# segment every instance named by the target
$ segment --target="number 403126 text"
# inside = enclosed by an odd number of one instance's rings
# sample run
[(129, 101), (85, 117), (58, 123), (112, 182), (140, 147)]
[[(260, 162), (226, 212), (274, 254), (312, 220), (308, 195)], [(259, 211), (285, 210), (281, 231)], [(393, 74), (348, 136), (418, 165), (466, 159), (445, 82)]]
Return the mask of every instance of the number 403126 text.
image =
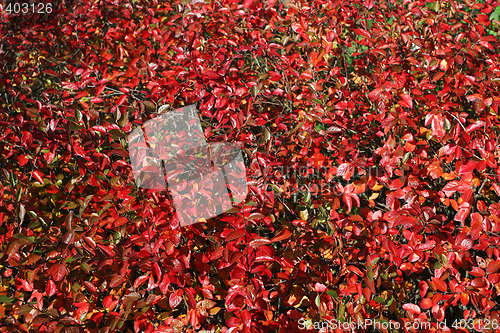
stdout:
[(8, 13), (19, 14), (47, 14), (53, 12), (52, 3), (13, 3), (9, 2), (9, 3), (5, 5), (4, 11)]

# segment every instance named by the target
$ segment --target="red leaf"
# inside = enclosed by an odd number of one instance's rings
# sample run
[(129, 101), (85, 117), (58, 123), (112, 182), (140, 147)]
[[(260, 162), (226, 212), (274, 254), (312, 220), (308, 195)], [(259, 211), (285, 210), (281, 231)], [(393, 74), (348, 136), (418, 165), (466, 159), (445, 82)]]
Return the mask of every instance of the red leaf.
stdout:
[(443, 321), (444, 319), (444, 309), (437, 304), (433, 306), (431, 311), (434, 317), (439, 321)]
[(295, 22), (291, 24), (291, 27), (294, 32), (299, 33), (303, 32), (303, 29), (299, 22)]
[(446, 292), (448, 288), (446, 282), (435, 277), (432, 277), (431, 279), (437, 289), (441, 291)]
[(347, 109), (348, 105), (346, 101), (342, 101), (338, 102), (335, 106), (336, 109), (343, 110)]
[(478, 267), (473, 267), (472, 270), (469, 271), (469, 274), (477, 277), (481, 277), (485, 276), (485, 274), (484, 270)]
[(115, 253), (113, 252), (113, 248), (110, 246), (103, 245), (99, 244), (97, 244), (98, 247), (110, 257), (114, 257)]
[(109, 296), (105, 296), (102, 302), (105, 308), (110, 309), (114, 309), (118, 301), (114, 299), (114, 296), (108, 295)]
[(436, 243), (434, 240), (430, 240), (425, 243), (421, 244), (417, 246), (417, 249), (421, 251), (425, 251), (433, 249), (435, 247)]
[(118, 227), (123, 225), (127, 223), (128, 222), (128, 218), (121, 216), (123, 217), (119, 217), (114, 220), (113, 225), (114, 227)]
[(136, 289), (141, 285), (147, 280), (148, 280), (149, 276), (145, 275), (139, 277), (135, 280), (134, 284), (134, 288), (136, 288)]
[(466, 130), (466, 132), (470, 133), (471, 132), (478, 129), (483, 127), (485, 124), (485, 122), (483, 121), (476, 121), (475, 123), (468, 126)]
[(401, 215), (395, 220), (394, 225), (394, 227), (401, 225), (403, 225), (404, 228), (410, 228), (414, 226), (418, 223), (418, 219), (412, 216), (402, 215)]
[(211, 80), (217, 80), (221, 77), (217, 72), (210, 70), (205, 73), (207, 77)]
[(500, 260), (493, 260), (488, 264), (487, 271), (486, 269), (487, 274), (489, 274), (497, 272), (500, 268)]
[(315, 283), (314, 287), (317, 292), (326, 292), (327, 288), (324, 284), (319, 283)]
[(158, 281), (160, 281), (162, 277), (162, 272), (160, 267), (157, 262), (153, 263), (153, 269)]
[(175, 293), (170, 294), (169, 299), (169, 304), (172, 308), (176, 308), (181, 302), (182, 300), (183, 290), (181, 289), (179, 289), (174, 292)]
[(70, 231), (66, 232), (62, 239), (62, 243), (65, 244), (73, 244), (74, 240), (74, 236), (75, 232), (73, 231)]
[(116, 274), (112, 277), (109, 287), (110, 286), (112, 288), (118, 287), (125, 279), (122, 275)]
[(96, 245), (95, 241), (91, 238), (87, 236), (84, 236), (83, 239), (88, 246), (92, 249), (95, 249)]
[(263, 237), (258, 236), (251, 241), (250, 240), (249, 246), (254, 247), (258, 247), (262, 245), (270, 244), (272, 242), (268, 239)]
[(78, 93), (76, 94), (78, 95), (75, 95), (74, 99), (78, 100), (79, 99), (88, 95), (87, 91), (82, 91)]
[(460, 166), (459, 170), (459, 174), (463, 174), (470, 173), (476, 168), (477, 164), (477, 162), (475, 161), (469, 161), (467, 164), (463, 165)]
[(347, 270), (350, 271), (354, 272), (356, 274), (361, 277), (364, 277), (364, 273), (357, 267), (352, 265), (348, 266), (347, 265)]
[(97, 126), (93, 126), (92, 129), (92, 130), (103, 133), (106, 133), (106, 129), (101, 125), (95, 125)]
[(299, 77), (302, 79), (311, 80), (313, 77), (310, 71), (305, 71), (301, 73)]
[(101, 95), (104, 90), (107, 87), (105, 86), (107, 85), (103, 84), (101, 85), (98, 87), (97, 87), (95, 95), (97, 96)]
[(26, 131), (23, 131), (21, 139), (21, 143), (28, 149), (30, 148), (33, 142), (33, 137), (31, 133)]
[(166, 274), (162, 276), (164, 277), (163, 278), (159, 285), (160, 289), (160, 291), (164, 294), (166, 294), (169, 286), (170, 284), (170, 279), (169, 279), (167, 274)]
[(493, 183), (492, 186), (497, 195), (500, 196), (500, 187), (497, 183)]
[(375, 89), (368, 94), (368, 96), (371, 100), (375, 100), (379, 99), (384, 89), (385, 88), (380, 87)]
[(49, 297), (54, 295), (56, 293), (57, 289), (55, 284), (53, 280), (51, 279), (49, 279), (45, 288), (45, 292)]
[(255, 260), (255, 262), (260, 262), (273, 261), (276, 260), (268, 255), (258, 255)]
[(444, 126), (444, 117), (441, 115), (434, 115), (432, 118), (431, 127), (432, 131), (432, 135), (434, 135), (438, 137), (441, 137), (445, 135)]
[(402, 94), (400, 95), (402, 99), (399, 102), (400, 105), (407, 108), (412, 108), (413, 106), (412, 99), (410, 95), (408, 94)]
[(362, 29), (353, 29), (353, 31), (357, 34), (362, 36), (368, 39), (371, 39), (371, 36), (366, 30)]
[(241, 237), (245, 235), (245, 230), (244, 228), (240, 228), (240, 229), (235, 230), (229, 233), (226, 238), (226, 241), (230, 241)]
[(347, 210), (350, 212), (352, 209), (352, 199), (351, 195), (347, 194), (344, 194), (343, 196), (343, 200), (344, 202), (347, 206)]
[(291, 234), (291, 232), (287, 229), (283, 229), (282, 231), (277, 234), (279, 235), (277, 235), (271, 239), (271, 242), (276, 242), (284, 240), (290, 238)]
[(245, 0), (243, 4), (244, 8), (248, 8), (252, 5), (254, 0)]
[(260, 213), (253, 213), (249, 215), (247, 219), (248, 220), (252, 220), (264, 217), (264, 215)]
[(414, 315), (417, 315), (421, 313), (420, 307), (415, 304), (409, 303), (405, 303), (407, 304), (403, 304), (402, 306), (404, 310), (408, 311)]
[(25, 155), (20, 155), (18, 158), (19, 166), (21, 167), (25, 165), (25, 164), (29, 162), (29, 159), (25, 157), (27, 156)]
[(472, 248), (473, 244), (474, 243), (472, 239), (468, 238), (464, 238), (466, 239), (463, 239), (460, 245), (461, 248), (465, 251), (467, 251)]
[(44, 174), (39, 170), (35, 170), (32, 174), (36, 180), (38, 182), (42, 184), (44, 183), (43, 178)]
[(487, 283), (484, 278), (477, 278), (473, 280), (472, 279), (471, 286), (472, 286), (479, 289), (479, 288), (483, 288), (487, 286)]
[(84, 281), (83, 283), (88, 291), (91, 293), (96, 293), (98, 292), (96, 287), (89, 281)]
[(429, 288), (429, 286), (427, 282), (425, 281), (420, 281), (419, 284), (419, 289), (421, 297), (424, 297), (426, 295)]
[(443, 172), (443, 170), (438, 164), (432, 163), (428, 168), (428, 174), (432, 177), (430, 178), (436, 179), (442, 176)]
[(432, 307), (433, 305), (432, 300), (428, 298), (425, 298), (420, 301), (420, 308), (426, 310)]
[(59, 77), (59, 76), (54, 70), (48, 69), (46, 70), (44, 70), (43, 73), (49, 74), (55, 76), (55, 77)]
[(64, 263), (57, 263), (50, 268), (49, 272), (51, 275), (54, 281), (61, 281), (64, 277), (66, 274), (66, 267)]
[(445, 195), (449, 197), (450, 196), (455, 192), (456, 192), (459, 186), (460, 186), (460, 182), (458, 181), (449, 181), (442, 189), (442, 190), (445, 194)]
[(127, 97), (128, 96), (124, 94), (117, 100), (116, 105), (120, 106), (121, 105), (124, 103)]
[(347, 163), (342, 163), (337, 169), (337, 176), (344, 176), (348, 171), (350, 167), (351, 166)]
[(469, 101), (478, 101), (476, 100), (482, 101), (483, 99), (482, 95), (478, 94), (473, 94), (468, 96), (465, 98)]
[[(462, 202), (461, 206), (462, 205), (465, 204), (464, 207), (460, 208), (457, 214), (455, 215), (454, 220), (463, 223), (468, 216), (470, 212), (470, 204), (469, 204), (466, 202)], [(462, 242), (462, 246), (469, 246), (469, 244), (472, 248), (472, 244), (470, 244)], [(471, 241), (473, 240), (469, 239), (470, 242), (473, 242)]]

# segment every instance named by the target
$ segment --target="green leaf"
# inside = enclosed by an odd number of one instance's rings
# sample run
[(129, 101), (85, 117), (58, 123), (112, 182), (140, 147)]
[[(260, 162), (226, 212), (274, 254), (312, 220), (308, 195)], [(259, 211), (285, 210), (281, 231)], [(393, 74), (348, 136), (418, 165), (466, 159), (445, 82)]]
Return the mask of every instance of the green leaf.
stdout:
[(82, 258), (80, 255), (77, 255), (70, 257), (64, 260), (66, 263), (70, 263), (78, 260)]
[(76, 110), (75, 111), (75, 118), (79, 123), (82, 119), (82, 114), (78, 109)]
[(338, 299), (338, 295), (335, 291), (331, 290), (327, 290), (329, 291), (325, 292), (333, 298), (336, 299)]
[(119, 127), (123, 127), (127, 124), (129, 115), (128, 112), (125, 112), (122, 116), (122, 117), (118, 123), (121, 126)]
[(339, 306), (338, 317), (338, 321), (343, 322), (344, 320), (345, 309), (345, 305), (344, 304), (340, 304)]
[(15, 298), (11, 298), (6, 295), (0, 295), (0, 303), (12, 303), (16, 301), (16, 299)]
[(322, 215), (326, 217), (327, 216), (329, 215), (327, 213), (323, 206), (319, 205), (321, 206), (318, 206), (319, 209)]
[(308, 192), (306, 192), (304, 199), (305, 202), (309, 202), (311, 198), (311, 194), (308, 190)]
[(318, 308), (320, 307), (320, 295), (318, 294), (315, 299), (315, 303)]
[(277, 185), (273, 184), (269, 184), (269, 185), (275, 192), (280, 193), (281, 191), (279, 187)]
[(82, 262), (81, 267), (86, 274), (87, 272), (87, 274), (91, 272), (91, 270), (88, 264), (87, 263), (83, 263)]
[(323, 105), (323, 101), (322, 101), (319, 99), (314, 99), (312, 100), (318, 104)]
[(490, 14), (489, 18), (491, 21), (496, 20), (500, 20), (500, 6), (497, 6), (494, 11)]

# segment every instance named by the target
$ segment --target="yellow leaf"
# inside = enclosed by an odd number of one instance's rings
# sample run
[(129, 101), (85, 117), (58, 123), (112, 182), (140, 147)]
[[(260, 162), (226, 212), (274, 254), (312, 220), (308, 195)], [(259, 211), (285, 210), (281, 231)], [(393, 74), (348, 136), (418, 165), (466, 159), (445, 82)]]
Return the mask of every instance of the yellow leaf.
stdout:
[(442, 178), (446, 180), (452, 180), (456, 178), (455, 174), (454, 173), (454, 172), (450, 173), (444, 173), (442, 174)]
[(215, 307), (209, 310), (209, 311), (211, 315), (213, 315), (217, 314), (220, 310), (222, 308), (218, 307)]
[(298, 214), (300, 218), (301, 219), (305, 221), (307, 221), (309, 216), (308, 213), (307, 209), (299, 211), (299, 214)]

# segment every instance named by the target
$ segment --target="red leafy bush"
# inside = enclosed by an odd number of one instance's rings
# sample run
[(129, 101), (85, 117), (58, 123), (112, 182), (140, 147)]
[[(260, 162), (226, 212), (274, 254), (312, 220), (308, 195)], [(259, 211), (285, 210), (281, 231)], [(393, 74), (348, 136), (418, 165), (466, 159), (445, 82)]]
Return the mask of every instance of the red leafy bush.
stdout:
[[(398, 323), (403, 331), (485, 331), (499, 326), (500, 262), (500, 196), (498, 10), (494, 1), (277, 1), (141, 1), (102, 0), (53, 2), (52, 13), (7, 12), (7, 5), (2, 8), (0, 83), (0, 277), (0, 326), (2, 331), (65, 332), (297, 332), (316, 328), (312, 323), (373, 321)], [(186, 228), (175, 228), (169, 194), (141, 189), (134, 184), (125, 137), (136, 127), (154, 117), (162, 104), (174, 108), (195, 103), (199, 109), (207, 140), (238, 142), (245, 154), (250, 192), (245, 204), (222, 215)], [(415, 322), (430, 323), (426, 329), (415, 328)]]

